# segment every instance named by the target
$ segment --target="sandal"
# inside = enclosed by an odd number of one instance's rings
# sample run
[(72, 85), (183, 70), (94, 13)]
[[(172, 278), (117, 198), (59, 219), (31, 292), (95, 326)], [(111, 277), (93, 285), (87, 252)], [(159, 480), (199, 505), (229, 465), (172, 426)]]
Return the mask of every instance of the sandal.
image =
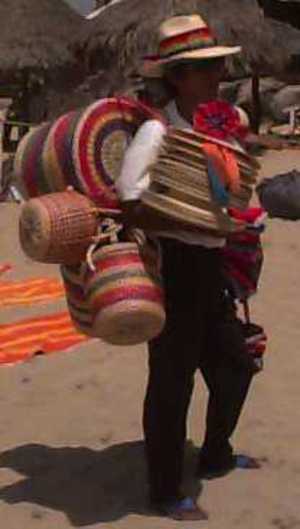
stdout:
[(154, 507), (161, 515), (165, 516), (177, 521), (196, 521), (207, 520), (208, 516), (206, 512), (199, 508), (195, 501), (191, 497), (186, 497), (179, 500), (170, 502), (155, 504)]

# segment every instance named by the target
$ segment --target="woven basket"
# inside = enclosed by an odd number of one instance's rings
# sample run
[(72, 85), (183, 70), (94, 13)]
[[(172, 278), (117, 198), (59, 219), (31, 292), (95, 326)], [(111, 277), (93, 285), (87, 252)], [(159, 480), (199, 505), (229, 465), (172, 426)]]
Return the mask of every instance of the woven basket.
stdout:
[(161, 332), (165, 321), (165, 313), (163, 305), (163, 292), (158, 278), (154, 279), (153, 275), (148, 274), (139, 253), (139, 249), (137, 243), (116, 243), (96, 251), (93, 257), (96, 271), (87, 273), (87, 298), (93, 313), (93, 333), (106, 342), (116, 345), (133, 345), (149, 341)]
[(30, 198), (42, 195), (46, 193), (62, 191), (70, 186), (90, 198), (101, 207), (113, 208), (118, 206), (118, 201), (114, 187), (115, 180), (119, 174), (125, 151), (137, 129), (145, 120), (152, 116), (151, 111), (142, 106), (138, 102), (124, 98), (109, 98), (100, 100), (80, 111), (74, 111), (62, 116), (53, 123), (43, 125), (26, 135), (21, 142), (16, 154), (15, 170), (16, 176), (25, 198)]
[(50, 124), (47, 123), (31, 130), (23, 137), (18, 146), (15, 157), (14, 166), (14, 171), (17, 185), (25, 199), (38, 196), (42, 194), (48, 193), (54, 190), (50, 182), (46, 180), (42, 159), (44, 144), (50, 130)]
[(64, 265), (60, 267), (60, 270), (64, 285), (67, 304), (70, 315), (75, 327), (84, 334), (94, 338), (92, 322), (92, 313), (88, 304), (85, 293), (84, 270), (84, 266), (82, 263), (81, 265), (69, 266)]
[(19, 224), (19, 236), (22, 248), (26, 254), (34, 260), (46, 263), (76, 264), (85, 258), (88, 247), (92, 242), (97, 230), (98, 221), (97, 220), (96, 209), (88, 198), (74, 191), (68, 191), (59, 193), (53, 193), (29, 200), (22, 208)]

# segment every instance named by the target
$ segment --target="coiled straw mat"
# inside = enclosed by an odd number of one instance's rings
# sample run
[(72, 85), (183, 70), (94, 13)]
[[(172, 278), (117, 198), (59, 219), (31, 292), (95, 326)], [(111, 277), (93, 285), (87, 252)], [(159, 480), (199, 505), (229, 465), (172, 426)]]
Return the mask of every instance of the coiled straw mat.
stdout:
[(116, 207), (118, 203), (114, 187), (114, 183), (119, 173), (125, 151), (137, 129), (145, 120), (153, 117), (153, 112), (147, 107), (132, 99), (124, 98), (108, 98), (97, 101), (83, 110), (71, 112), (62, 116), (52, 123), (48, 123), (34, 129), (23, 138), (17, 150), (14, 167), (17, 180), (26, 198), (32, 198), (46, 193), (62, 191), (69, 186), (91, 198), (100, 207)]

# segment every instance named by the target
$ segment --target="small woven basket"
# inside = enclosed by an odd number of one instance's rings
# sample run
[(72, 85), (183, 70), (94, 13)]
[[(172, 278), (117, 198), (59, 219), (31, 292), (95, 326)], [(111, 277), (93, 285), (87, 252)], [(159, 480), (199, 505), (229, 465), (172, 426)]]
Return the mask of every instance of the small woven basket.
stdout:
[(96, 209), (88, 198), (74, 191), (58, 192), (29, 200), (22, 208), (19, 224), (19, 233), (21, 245), (25, 253), (34, 260), (47, 263), (75, 264), (85, 259), (86, 252), (96, 233), (98, 223)]
[(95, 270), (87, 272), (87, 300), (93, 314), (93, 334), (109, 343), (116, 345), (133, 345), (149, 341), (162, 331), (165, 321), (165, 314), (163, 302), (163, 293), (158, 277), (148, 273), (141, 258), (138, 245), (133, 242), (111, 244), (96, 250), (93, 256)]

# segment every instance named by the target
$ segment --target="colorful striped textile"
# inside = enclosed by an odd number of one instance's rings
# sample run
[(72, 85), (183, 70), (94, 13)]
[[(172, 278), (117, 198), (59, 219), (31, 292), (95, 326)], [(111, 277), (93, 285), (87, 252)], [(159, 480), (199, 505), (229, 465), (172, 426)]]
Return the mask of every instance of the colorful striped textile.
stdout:
[(0, 307), (5, 307), (19, 305), (30, 305), (37, 303), (47, 302), (58, 299), (64, 296), (64, 288), (59, 280), (52, 278), (36, 278), (23, 281), (0, 281)]
[(213, 171), (219, 178), (221, 183), (232, 192), (239, 193), (241, 184), (239, 166), (235, 154), (228, 149), (215, 144), (207, 142), (202, 145), (202, 149), (208, 161), (212, 165)]
[(263, 209), (259, 208), (249, 208), (244, 212), (231, 208), (228, 213), (234, 218), (245, 221), (247, 226), (245, 230), (239, 233), (232, 234), (227, 238), (227, 242), (222, 251), (224, 260), (224, 271), (228, 289), (235, 299), (244, 302), (257, 291), (258, 283), (261, 274), (264, 258), (262, 245), (260, 236), (265, 227), (263, 221), (265, 213)]
[(196, 49), (207, 48), (217, 45), (217, 41), (209, 27), (204, 27), (202, 28), (198, 28), (195, 30), (190, 31), (164, 39), (160, 44), (159, 49), (159, 55), (163, 60), (172, 56), (172, 55)]
[(0, 365), (6, 364), (7, 365), (22, 361), (27, 360), (39, 353), (51, 353), (67, 349), (84, 342), (90, 338), (77, 332), (72, 323), (68, 312), (64, 311), (50, 315), (28, 319), (24, 319), (15, 323), (0, 325)]

